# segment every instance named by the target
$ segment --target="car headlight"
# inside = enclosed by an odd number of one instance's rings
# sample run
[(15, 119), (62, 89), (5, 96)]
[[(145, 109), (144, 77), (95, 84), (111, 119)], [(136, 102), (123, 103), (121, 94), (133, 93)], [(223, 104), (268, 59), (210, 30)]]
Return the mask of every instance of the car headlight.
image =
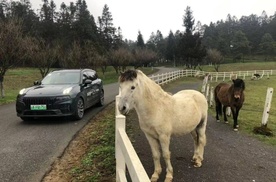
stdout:
[(67, 88), (64, 90), (63, 91), (64, 96), (65, 94), (69, 94), (71, 92), (72, 88), (73, 87), (68, 87), (70, 88)]
[(70, 96), (60, 96), (55, 98), (55, 102), (62, 102), (68, 100), (72, 99), (71, 98)]
[(24, 94), (26, 89), (24, 88), (20, 90), (19, 93), (21, 95), (23, 95)]

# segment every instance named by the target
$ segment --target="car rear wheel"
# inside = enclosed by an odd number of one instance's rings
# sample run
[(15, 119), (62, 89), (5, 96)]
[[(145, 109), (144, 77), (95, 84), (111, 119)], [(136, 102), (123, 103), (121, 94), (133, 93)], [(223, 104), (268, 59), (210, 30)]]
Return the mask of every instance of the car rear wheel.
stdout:
[(104, 92), (102, 89), (100, 95), (100, 100), (97, 104), (97, 106), (103, 106), (104, 104)]
[(77, 102), (76, 103), (75, 110), (74, 119), (79, 120), (83, 118), (84, 114), (84, 102), (82, 98), (78, 98)]

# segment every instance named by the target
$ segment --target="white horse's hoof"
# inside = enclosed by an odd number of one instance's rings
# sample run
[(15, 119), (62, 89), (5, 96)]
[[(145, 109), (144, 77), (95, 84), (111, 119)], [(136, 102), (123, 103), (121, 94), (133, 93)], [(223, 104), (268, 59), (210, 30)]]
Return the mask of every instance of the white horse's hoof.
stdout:
[(155, 172), (151, 177), (151, 182), (157, 182), (159, 178), (159, 173), (160, 175), (161, 171), (159, 172)]
[(217, 120), (217, 122), (220, 122), (220, 120)]
[(225, 120), (225, 124), (228, 124), (230, 122), (226, 121)]
[(202, 166), (202, 164), (201, 160), (197, 159), (195, 160), (194, 161), (194, 167), (198, 168)]
[(233, 128), (235, 129), (233, 130), (237, 132), (239, 130), (237, 128)]
[(163, 182), (172, 182), (172, 179), (174, 178), (170, 177), (166, 177), (165, 181)]
[(157, 182), (158, 178), (159, 177), (151, 177), (151, 182)]

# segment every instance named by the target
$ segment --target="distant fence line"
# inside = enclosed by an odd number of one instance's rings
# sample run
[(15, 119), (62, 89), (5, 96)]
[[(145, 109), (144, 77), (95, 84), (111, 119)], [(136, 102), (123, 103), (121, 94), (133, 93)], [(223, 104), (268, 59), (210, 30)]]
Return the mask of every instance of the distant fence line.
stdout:
[(260, 70), (242, 71), (222, 72), (211, 72), (195, 70), (176, 70), (178, 71), (174, 71), (166, 73), (160, 74), (156, 74), (149, 77), (154, 80), (157, 83), (162, 85), (168, 83), (173, 80), (177, 79), (181, 77), (187, 77), (191, 76), (202, 77), (209, 75), (209, 79), (211, 82), (220, 80), (224, 81), (239, 77), (239, 78), (248, 79), (247, 77), (250, 77), (250, 80), (254, 75), (255, 74), (259, 74), (260, 78), (265, 77), (269, 78), (270, 76), (275, 75), (276, 75), (276, 70)]

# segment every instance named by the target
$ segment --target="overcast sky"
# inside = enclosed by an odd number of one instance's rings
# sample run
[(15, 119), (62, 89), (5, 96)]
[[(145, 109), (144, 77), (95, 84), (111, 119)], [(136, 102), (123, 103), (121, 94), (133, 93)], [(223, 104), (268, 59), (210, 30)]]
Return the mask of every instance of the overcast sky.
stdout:
[[(121, 27), (123, 38), (125, 38), (136, 41), (137, 39), (138, 31), (141, 31), (145, 42), (148, 40), (151, 33), (160, 30), (164, 37), (168, 36), (170, 29), (174, 34), (176, 30), (184, 31), (183, 22), (184, 11), (188, 5), (190, 6), (194, 16), (195, 22), (199, 21), (203, 24), (209, 25), (210, 22), (216, 22), (219, 20), (225, 20), (228, 14), (235, 16), (239, 19), (243, 15), (247, 16), (253, 14), (261, 15), (263, 10), (265, 10), (268, 16), (272, 16), (276, 11), (276, 0), (134, 0), (86, 0), (90, 12), (94, 17), (97, 24), (97, 16), (101, 16), (104, 5), (107, 4), (112, 15), (114, 27)], [(38, 9), (42, 3), (42, 0), (30, 0), (30, 1), (34, 10)], [(76, 2), (76, 0), (54, 0), (57, 6), (57, 10), (59, 11), (60, 4), (64, 1), (67, 5), (71, 2)]]

